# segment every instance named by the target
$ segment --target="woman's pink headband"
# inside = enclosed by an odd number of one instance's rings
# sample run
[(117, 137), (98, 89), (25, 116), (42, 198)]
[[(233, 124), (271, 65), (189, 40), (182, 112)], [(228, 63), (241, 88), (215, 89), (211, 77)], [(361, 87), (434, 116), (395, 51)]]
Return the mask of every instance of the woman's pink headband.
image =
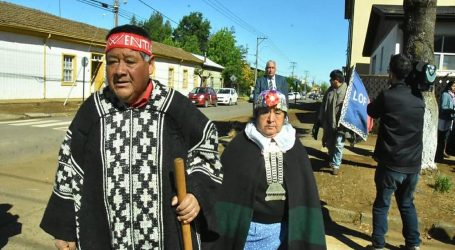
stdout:
[(121, 32), (123, 33), (115, 33), (109, 36), (107, 40), (107, 43), (105, 51), (106, 53), (110, 50), (114, 48), (129, 48), (133, 50), (142, 51), (148, 55), (152, 56), (152, 50), (151, 52), (152, 44), (151, 40), (137, 34), (131, 33)]

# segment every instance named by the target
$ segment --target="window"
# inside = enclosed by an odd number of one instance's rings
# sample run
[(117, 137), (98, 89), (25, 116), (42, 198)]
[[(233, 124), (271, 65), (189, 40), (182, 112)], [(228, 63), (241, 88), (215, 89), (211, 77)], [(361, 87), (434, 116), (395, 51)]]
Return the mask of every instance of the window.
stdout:
[(448, 53), (455, 53), (455, 36), (445, 36), (444, 39), (444, 43), (443, 52)]
[(173, 88), (174, 86), (174, 68), (169, 68), (168, 73), (168, 87)]
[(447, 54), (445, 54), (443, 58), (442, 69), (443, 70), (455, 70), (455, 54), (451, 55)]
[(383, 65), (384, 49), (384, 47), (381, 47), (380, 63), (379, 68), (379, 72), (381, 72), (382, 74)]
[(186, 70), (183, 70), (183, 86), (181, 86), (185, 89), (188, 88), (188, 70), (184, 69)]
[(64, 83), (71, 83), (75, 81), (75, 66), (76, 68), (75, 60), (75, 56), (73, 55), (63, 55), (63, 79), (62, 79)]
[(439, 70), (446, 70), (455, 71), (455, 36), (438, 35), (440, 36), (435, 36), (434, 43), (434, 52), (435, 64)]
[(435, 66), (438, 68), (436, 69), (440, 69), (440, 62), (441, 56), (440, 54), (436, 54), (435, 52), (434, 57)]
[(374, 75), (376, 71), (375, 68), (376, 70), (376, 55), (374, 55), (372, 59), (371, 68), (371, 74)]
[(193, 77), (193, 87), (198, 87), (199, 85), (199, 78), (197, 74), (194, 74)]

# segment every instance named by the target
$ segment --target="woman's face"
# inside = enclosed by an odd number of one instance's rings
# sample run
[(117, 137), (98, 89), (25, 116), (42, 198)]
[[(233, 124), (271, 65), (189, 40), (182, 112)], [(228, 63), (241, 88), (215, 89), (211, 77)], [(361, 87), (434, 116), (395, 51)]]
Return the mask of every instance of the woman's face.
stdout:
[(453, 93), (455, 93), (455, 83), (454, 83), (450, 86), (449, 91), (451, 91)]
[(266, 137), (272, 138), (281, 131), (285, 121), (286, 113), (281, 110), (273, 108), (269, 109), (270, 108), (261, 108), (257, 111), (256, 126), (258, 131)]

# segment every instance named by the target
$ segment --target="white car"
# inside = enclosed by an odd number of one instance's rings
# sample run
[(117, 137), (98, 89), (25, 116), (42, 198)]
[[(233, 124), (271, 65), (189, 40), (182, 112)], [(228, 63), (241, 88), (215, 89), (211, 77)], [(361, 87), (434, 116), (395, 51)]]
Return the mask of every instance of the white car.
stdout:
[(219, 104), (223, 104), (230, 105), (237, 104), (238, 95), (235, 89), (233, 88), (221, 88), (217, 91), (218, 103)]
[(289, 92), (288, 95), (288, 99), (291, 100), (296, 100), (294, 99), (300, 100), (301, 98), (301, 96), (299, 92)]

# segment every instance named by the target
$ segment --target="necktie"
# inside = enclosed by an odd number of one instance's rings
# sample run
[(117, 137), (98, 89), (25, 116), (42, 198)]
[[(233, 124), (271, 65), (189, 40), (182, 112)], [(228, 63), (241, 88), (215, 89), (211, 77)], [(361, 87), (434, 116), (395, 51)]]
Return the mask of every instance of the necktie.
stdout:
[(270, 79), (269, 82), (269, 89), (271, 89), (271, 90), (275, 89), (274, 85), (273, 84), (272, 79)]

